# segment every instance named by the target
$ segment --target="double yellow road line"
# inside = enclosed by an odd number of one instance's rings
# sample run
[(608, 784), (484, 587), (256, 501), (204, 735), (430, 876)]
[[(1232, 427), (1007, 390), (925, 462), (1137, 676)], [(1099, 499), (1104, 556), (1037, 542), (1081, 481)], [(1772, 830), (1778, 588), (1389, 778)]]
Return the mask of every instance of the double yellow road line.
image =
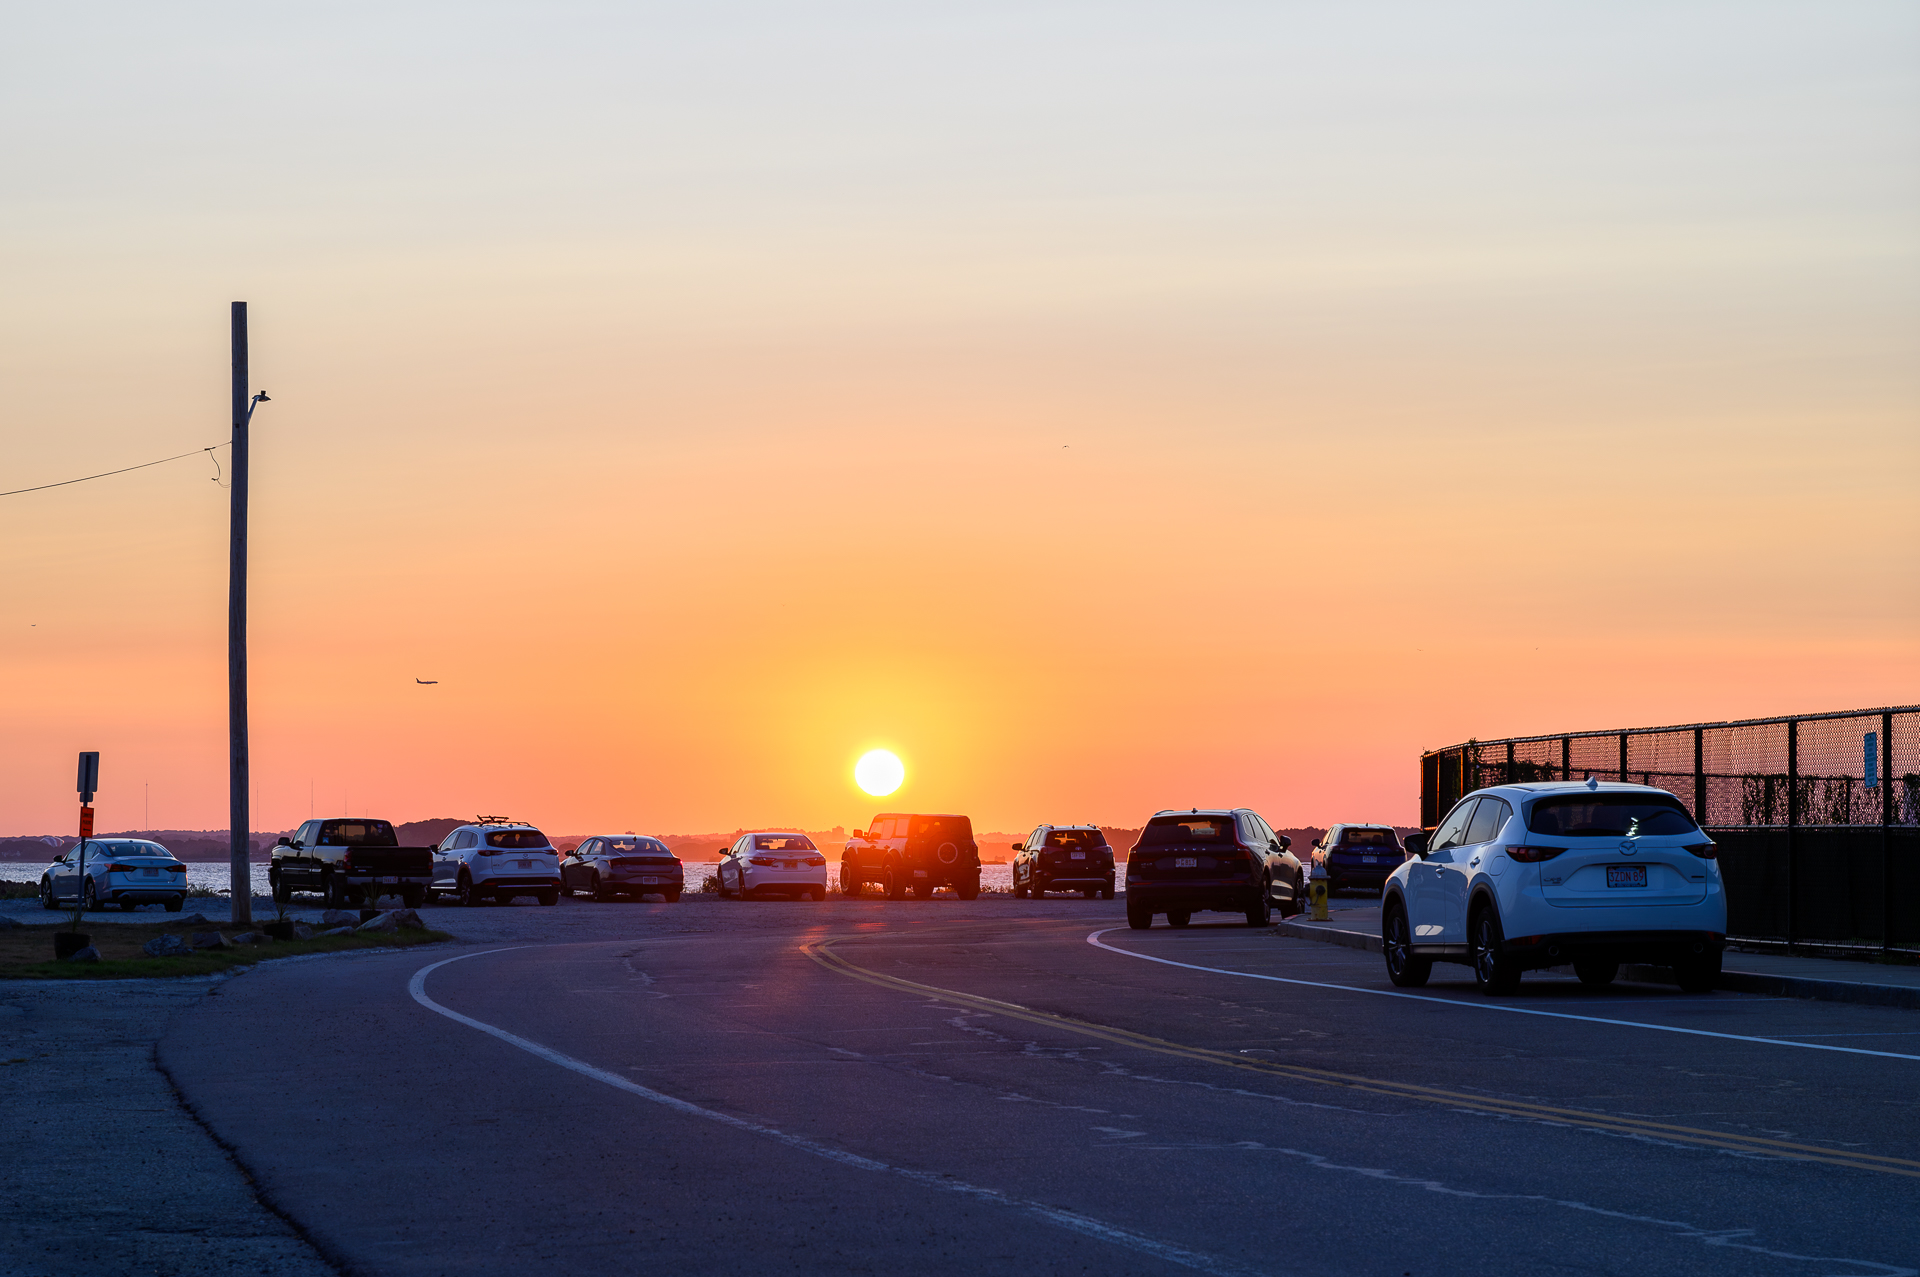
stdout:
[(960, 1006), (1122, 1046), (1295, 1081), (1310, 1082), (1445, 1107), (1750, 1154), (1823, 1163), (1920, 1179), (1920, 1162), (1756, 1136), (1747, 1136), (1590, 1111), (1516, 1101), (1251, 1058), (1234, 1053), (1192, 1046), (1019, 1005), (906, 980), (860, 967), (834, 951), (839, 938), (802, 945), (803, 952), (826, 969), (877, 986), (934, 998)]

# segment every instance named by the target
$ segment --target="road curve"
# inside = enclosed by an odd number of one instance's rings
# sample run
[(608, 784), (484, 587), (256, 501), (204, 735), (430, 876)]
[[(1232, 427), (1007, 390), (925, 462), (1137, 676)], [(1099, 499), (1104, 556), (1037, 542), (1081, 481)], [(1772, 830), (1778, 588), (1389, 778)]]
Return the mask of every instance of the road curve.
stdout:
[[(159, 1053), (180, 1091), (255, 1176), (263, 1194), (347, 1270), (371, 1273), (506, 1273), (556, 1263), (572, 1274), (629, 1273), (642, 1263), (684, 1272), (1396, 1273), (1913, 1274), (1920, 1249), (1920, 1059), (1920, 1019), (1903, 1011), (1530, 979), (1511, 1005), (1552, 1015), (1498, 1014), (1443, 969), (1423, 1000), (1392, 999), (1377, 957), (1228, 924), (1128, 933), (1106, 901), (1023, 909), (984, 900), (974, 905), (665, 906), (604, 912), (606, 937), (543, 943), (540, 910), (489, 913), (498, 940), (461, 949), (267, 966), (178, 1020)], [(1873, 1056), (1803, 1049), (1819, 1041), (1885, 1051)]]

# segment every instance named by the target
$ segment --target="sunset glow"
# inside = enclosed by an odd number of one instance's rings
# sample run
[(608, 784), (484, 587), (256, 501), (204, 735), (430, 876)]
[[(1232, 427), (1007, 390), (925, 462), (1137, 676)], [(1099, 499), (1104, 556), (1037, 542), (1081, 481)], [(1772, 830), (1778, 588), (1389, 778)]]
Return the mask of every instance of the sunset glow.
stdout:
[(905, 771), (903, 762), (894, 754), (886, 750), (872, 750), (862, 756), (855, 765), (855, 781), (865, 793), (878, 798), (893, 794), (904, 781)]

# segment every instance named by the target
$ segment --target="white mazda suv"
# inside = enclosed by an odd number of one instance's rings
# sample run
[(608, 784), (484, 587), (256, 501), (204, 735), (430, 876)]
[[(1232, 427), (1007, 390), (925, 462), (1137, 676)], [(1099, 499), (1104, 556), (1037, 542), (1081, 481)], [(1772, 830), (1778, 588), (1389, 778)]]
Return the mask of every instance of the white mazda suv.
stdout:
[(1410, 835), (1406, 847), (1416, 855), (1390, 874), (1382, 895), (1382, 941), (1390, 979), (1401, 988), (1425, 985), (1435, 961), (1467, 963), (1485, 993), (1510, 993), (1525, 970), (1571, 964), (1584, 984), (1607, 985), (1624, 961), (1671, 967), (1687, 992), (1709, 992), (1718, 980), (1728, 912), (1714, 844), (1675, 795), (1653, 787), (1590, 781), (1500, 785), (1478, 790), (1461, 799), (1428, 837)]

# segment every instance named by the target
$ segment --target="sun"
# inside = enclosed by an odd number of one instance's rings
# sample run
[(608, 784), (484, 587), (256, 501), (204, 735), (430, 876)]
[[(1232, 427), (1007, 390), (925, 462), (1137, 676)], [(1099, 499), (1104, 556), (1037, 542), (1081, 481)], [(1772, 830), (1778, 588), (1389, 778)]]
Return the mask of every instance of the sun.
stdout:
[(891, 751), (875, 749), (864, 754), (855, 765), (854, 774), (856, 782), (865, 793), (877, 797), (883, 797), (896, 791), (904, 781), (905, 770), (903, 762)]

